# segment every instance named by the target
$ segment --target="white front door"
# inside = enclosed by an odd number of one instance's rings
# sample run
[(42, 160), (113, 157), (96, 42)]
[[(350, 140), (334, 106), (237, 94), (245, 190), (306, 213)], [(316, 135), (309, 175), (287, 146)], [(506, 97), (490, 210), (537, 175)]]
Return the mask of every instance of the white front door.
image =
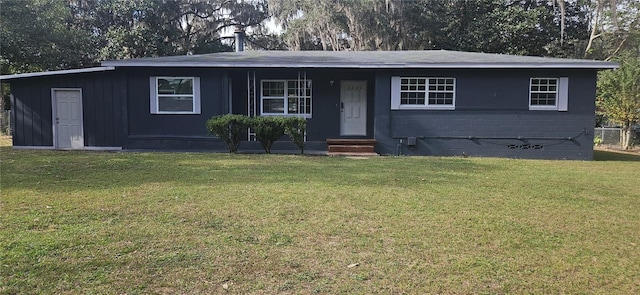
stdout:
[(340, 127), (341, 131), (340, 135), (347, 136), (351, 135), (356, 136), (366, 136), (367, 118), (367, 106), (366, 81), (341, 81), (341, 92), (340, 96), (341, 100), (341, 123)]
[(73, 89), (69, 90), (64, 89), (60, 90), (53, 89), (53, 100), (54, 112), (53, 110), (54, 123), (55, 148), (62, 149), (82, 149), (84, 146), (82, 112), (82, 104), (81, 91)]

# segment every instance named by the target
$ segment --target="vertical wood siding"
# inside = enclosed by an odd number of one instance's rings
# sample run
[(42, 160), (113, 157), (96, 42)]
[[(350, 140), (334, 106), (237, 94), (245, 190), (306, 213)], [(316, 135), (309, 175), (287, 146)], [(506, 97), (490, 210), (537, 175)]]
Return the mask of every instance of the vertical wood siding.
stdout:
[(126, 101), (123, 93), (116, 90), (122, 87), (123, 81), (116, 72), (101, 72), (99, 73), (86, 73), (58, 76), (49, 76), (15, 80), (10, 83), (14, 99), (12, 107), (15, 117), (14, 146), (36, 146), (49, 147), (53, 146), (53, 127), (51, 88), (82, 88), (84, 134), (85, 146), (90, 147), (123, 147), (122, 113), (117, 108)]

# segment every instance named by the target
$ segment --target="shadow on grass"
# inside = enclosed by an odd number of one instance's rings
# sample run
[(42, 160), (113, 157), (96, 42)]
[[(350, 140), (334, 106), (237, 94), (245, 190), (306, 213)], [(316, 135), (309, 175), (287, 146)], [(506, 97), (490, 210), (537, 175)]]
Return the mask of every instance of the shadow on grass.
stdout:
[(633, 154), (614, 151), (610, 151), (596, 150), (594, 153), (594, 161), (621, 161), (640, 162), (640, 154)]

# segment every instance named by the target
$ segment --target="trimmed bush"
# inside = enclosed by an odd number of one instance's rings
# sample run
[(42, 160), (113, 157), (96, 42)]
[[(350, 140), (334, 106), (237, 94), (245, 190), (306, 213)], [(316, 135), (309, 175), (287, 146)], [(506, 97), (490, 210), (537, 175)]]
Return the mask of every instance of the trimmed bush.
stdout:
[(295, 117), (287, 117), (283, 119), (284, 121), (284, 126), (285, 132), (290, 138), (300, 149), (302, 155), (304, 152), (304, 139), (306, 131), (306, 123), (307, 123), (305, 118)]
[(227, 114), (226, 115), (214, 116), (206, 122), (207, 129), (210, 133), (215, 135), (225, 142), (230, 153), (236, 153), (243, 136), (249, 126), (249, 118), (243, 115)]
[(256, 135), (256, 138), (261, 144), (267, 154), (271, 153), (271, 145), (285, 134), (284, 121), (283, 117), (262, 116), (260, 117), (256, 117), (251, 119), (251, 126)]

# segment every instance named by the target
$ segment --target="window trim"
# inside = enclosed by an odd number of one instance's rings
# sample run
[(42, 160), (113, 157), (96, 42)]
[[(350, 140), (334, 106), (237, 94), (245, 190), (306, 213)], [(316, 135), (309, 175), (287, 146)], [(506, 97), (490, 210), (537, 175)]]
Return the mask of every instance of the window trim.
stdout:
[[(200, 82), (200, 78), (192, 76), (150, 76), (150, 114), (180, 114), (182, 115), (187, 114), (201, 114), (201, 103)], [(193, 94), (191, 95), (193, 98), (192, 107), (192, 111), (161, 111), (159, 108), (158, 79), (192, 79)]]
[[(289, 102), (288, 85), (290, 81), (298, 82), (302, 82), (304, 80), (292, 79), (261, 79), (260, 82), (260, 116), (284, 116), (291, 117), (312, 118), (313, 110), (313, 84), (311, 79), (306, 79), (305, 82), (311, 82), (310, 105), (309, 104), (310, 112), (308, 113), (289, 113)], [(264, 82), (284, 82), (284, 96), (280, 97), (276, 97), (264, 96), (263, 87), (264, 89)], [(283, 99), (284, 113), (264, 113), (264, 99)], [(306, 95), (302, 97), (298, 96), (297, 95), (298, 99), (302, 98), (306, 98)]]
[[(528, 100), (529, 110), (540, 111), (560, 111), (564, 112), (568, 111), (568, 77), (531, 77), (529, 81), (528, 92)], [(557, 84), (556, 93), (556, 98), (555, 105), (531, 105), (532, 99), (532, 83), (534, 79), (544, 79), (548, 80), (555, 79)]]
[[(454, 77), (442, 77), (424, 76), (420, 77), (416, 76), (391, 76), (391, 109), (394, 110), (455, 110), (456, 106), (457, 86), (457, 79)], [(422, 105), (415, 105), (401, 104), (401, 79), (425, 79), (425, 103)], [(429, 79), (453, 79), (453, 93), (452, 104), (440, 105), (442, 104), (429, 104)]]

